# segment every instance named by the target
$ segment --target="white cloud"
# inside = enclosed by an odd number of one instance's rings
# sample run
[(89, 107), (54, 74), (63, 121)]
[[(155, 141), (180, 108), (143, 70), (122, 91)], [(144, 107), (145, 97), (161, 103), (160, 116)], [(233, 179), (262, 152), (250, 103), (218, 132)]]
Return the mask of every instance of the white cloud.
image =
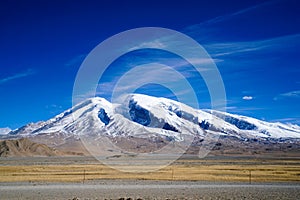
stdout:
[(297, 91), (292, 91), (280, 94), (277, 96), (272, 99), (275, 100), (275, 101), (278, 100), (285, 98), (300, 98), (300, 90), (295, 90)]
[(15, 74), (11, 76), (0, 79), (0, 84), (1, 84), (14, 80), (19, 78), (26, 77), (35, 73), (32, 69), (28, 69), (27, 71)]
[(257, 9), (268, 5), (274, 4), (274, 3), (278, 1), (276, 0), (272, 1), (269, 1), (258, 4), (250, 7), (239, 10), (235, 12), (219, 16), (216, 17), (205, 21), (199, 24), (193, 25), (195, 26), (190, 27), (190, 29), (195, 28), (197, 29), (198, 28), (201, 26), (204, 26), (221, 22), (232, 19), (233, 18), (243, 14)]
[(69, 60), (65, 63), (65, 66), (68, 67), (73, 66), (78, 64), (78, 65), (83, 62), (84, 58), (88, 55), (86, 54), (82, 54), (78, 55), (75, 57)]
[(241, 98), (244, 100), (252, 100), (254, 98), (251, 96), (245, 96)]
[(298, 91), (293, 91), (281, 94), (281, 96), (288, 97), (300, 97), (300, 90), (296, 90)]
[(299, 117), (292, 117), (288, 118), (282, 118), (270, 120), (273, 122), (279, 122), (289, 124), (294, 124), (292, 125), (296, 128), (300, 128), (299, 125), (300, 125), (300, 121)]
[(159, 66), (162, 64), (156, 63), (152, 63), (147, 65), (136, 67), (124, 74), (120, 76), (116, 76), (112, 81), (99, 83), (97, 89), (97, 96), (105, 96), (108, 94), (114, 93), (118, 94), (117, 96), (122, 93), (128, 93), (126, 92), (132, 93), (136, 89), (146, 84), (159, 84), (172, 90), (172, 92), (176, 93), (177, 95), (191, 92), (193, 90), (192, 86), (188, 85), (187, 79), (194, 76), (194, 74), (188, 71), (183, 74), (177, 71), (173, 67), (165, 66)]
[(153, 40), (155, 41), (141, 43), (141, 44), (129, 49), (129, 51), (138, 50), (136, 49), (151, 48), (164, 49), (166, 47), (165, 44), (158, 40)]
[(299, 44), (294, 41), (299, 41), (300, 35), (300, 34), (294, 34), (290, 35), (287, 35), (279, 37), (264, 39), (266, 40), (259, 40), (245, 41), (235, 42), (217, 43), (213, 43), (204, 45), (205, 48), (210, 52), (212, 57), (215, 59), (219, 57), (232, 55), (235, 54), (243, 54), (253, 52), (262, 51), (260, 50), (269, 51), (280, 50), (283, 46), (287, 49), (287, 44), (292, 45), (297, 45)]
[[(197, 70), (201, 72), (201, 71), (205, 71), (214, 70), (205, 66), (208, 64), (211, 64), (212, 62), (217, 63), (224, 61), (221, 59), (204, 58), (189, 58), (190, 64), (197, 65), (203, 65), (203, 67), (198, 67)], [(180, 67), (186, 66), (189, 64), (185, 61), (181, 61), (183, 60), (179, 61), (178, 61), (171, 66), (175, 68)]]
[(60, 105), (52, 104), (50, 105), (46, 105), (46, 109), (59, 108), (60, 109), (63, 107)]

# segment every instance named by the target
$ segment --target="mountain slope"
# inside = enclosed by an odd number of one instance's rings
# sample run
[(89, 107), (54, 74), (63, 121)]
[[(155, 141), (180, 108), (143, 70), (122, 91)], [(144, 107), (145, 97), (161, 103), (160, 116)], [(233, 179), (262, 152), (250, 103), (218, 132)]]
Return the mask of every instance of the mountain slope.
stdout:
[(218, 111), (208, 110), (205, 111), (211, 114), (220, 118), (224, 119), (225, 122), (233, 125), (241, 132), (243, 132), (256, 137), (271, 138), (277, 138), (275, 139), (284, 138), (299, 138), (300, 136), (300, 127), (296, 125), (293, 125), (289, 124), (289, 125), (277, 122), (278, 123), (272, 123), (259, 120), (254, 118), (243, 116), (226, 113)]

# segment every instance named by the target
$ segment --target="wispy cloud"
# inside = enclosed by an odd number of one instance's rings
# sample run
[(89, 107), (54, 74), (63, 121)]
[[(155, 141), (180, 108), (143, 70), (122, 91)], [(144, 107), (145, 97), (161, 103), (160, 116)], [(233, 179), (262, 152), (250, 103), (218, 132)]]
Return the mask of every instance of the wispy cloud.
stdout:
[(34, 70), (30, 69), (29, 69), (24, 72), (17, 73), (11, 76), (10, 76), (0, 79), (0, 84), (3, 84), (7, 82), (12, 81), (16, 79), (23, 78), (21, 77), (26, 77), (34, 74), (35, 72)]
[(48, 110), (50, 114), (55, 115), (63, 111), (63, 107), (60, 105), (54, 104), (50, 104), (52, 105), (47, 105), (44, 107)]
[(231, 107), (227, 107), (228, 112), (239, 113), (247, 115), (250, 113), (254, 111), (261, 110), (265, 110), (265, 108), (257, 107), (241, 107), (229, 106)]
[(113, 92), (114, 86), (116, 83), (116, 81), (112, 81), (110, 82), (103, 82), (99, 83), (97, 89), (96, 96), (100, 96), (101, 97), (105, 96), (109, 94), (111, 94), (112, 90)]
[[(130, 79), (136, 81), (128, 81), (128, 84), (122, 85), (118, 90), (125, 90), (129, 88), (133, 88), (138, 85), (142, 83), (148, 83), (164, 82), (168, 83), (172, 82), (176, 83), (183, 79), (188, 79), (193, 77), (198, 76), (197, 71), (206, 71), (211, 69), (205, 68), (200, 68), (195, 69), (186, 61), (181, 59), (177, 59), (169, 58), (167, 64), (161, 64), (160, 61), (156, 62), (152, 62), (147, 64), (143, 64), (139, 65), (135, 63), (128, 62), (126, 61), (124, 65), (131, 66), (122, 73), (119, 73), (110, 80), (105, 82), (101, 82), (98, 86), (99, 94), (104, 94), (107, 92), (111, 93), (113, 88), (119, 79), (125, 76)], [(213, 62), (211, 61), (218, 62), (222, 61), (218, 59), (214, 60), (205, 58), (201, 58), (197, 59), (195, 58), (191, 60), (193, 64), (205, 64)], [(139, 61), (138, 59), (133, 61)]]
[(253, 97), (251, 96), (243, 96), (242, 99), (245, 100), (253, 100)]
[(286, 98), (300, 98), (300, 90), (295, 90), (297, 91), (292, 91), (280, 94), (273, 98), (273, 100), (276, 100), (274, 101)]
[[(111, 98), (107, 95), (115, 94), (113, 95), (120, 96), (127, 93), (133, 93), (137, 89), (145, 85), (150, 84), (157, 84), (165, 87), (170, 89), (174, 94), (184, 96), (190, 94), (193, 89), (191, 85), (189, 85), (187, 79), (195, 75), (190, 71), (185, 71), (184, 73), (180, 73), (173, 68), (166, 65), (162, 65), (158, 63), (152, 63), (142, 66), (138, 66), (123, 74), (114, 77), (113, 79), (106, 82), (101, 82), (98, 84), (96, 96), (106, 97)], [(153, 92), (159, 94), (159, 91), (150, 90)]]
[(85, 54), (80, 54), (71, 59), (66, 62), (65, 65), (66, 67), (70, 67), (75, 65), (79, 65), (81, 62), (82, 64), (82, 62), (87, 55)]
[(46, 105), (45, 108), (48, 109), (57, 108), (61, 109), (63, 107), (60, 105), (53, 104), (49, 105)]
[(273, 0), (265, 2), (264, 2), (250, 7), (239, 10), (235, 12), (219, 16), (202, 22), (198, 24), (191, 27), (190, 27), (191, 29), (196, 27), (199, 28), (201, 26), (211, 25), (212, 24), (225, 21), (246, 13), (260, 8), (266, 6), (273, 4), (279, 1), (277, 0)]
[[(201, 23), (190, 26), (185, 28), (184, 32), (188, 34), (193, 36), (197, 41), (201, 43), (214, 59), (218, 58), (223, 59), (223, 57), (232, 55), (237, 54), (244, 54), (251, 53), (263, 50), (263, 51), (274, 50), (282, 50), (287, 48), (291, 46), (297, 47), (299, 46), (299, 42), (294, 43), (300, 39), (300, 34), (294, 34), (278, 37), (273, 37), (262, 40), (249, 40), (245, 41), (241, 40), (232, 42), (228, 41), (224, 42), (218, 42), (220, 41), (219, 37), (216, 34), (224, 31), (224, 29), (216, 23), (221, 22), (232, 19), (237, 19), (240, 15), (249, 13), (248, 12), (280, 2), (280, 0), (271, 0), (243, 9), (239, 10), (235, 12), (216, 17), (205, 21)], [(219, 41), (217, 42), (212, 42), (214, 41)]]
[(290, 97), (295, 97), (299, 98), (300, 96), (300, 90), (296, 91), (292, 91), (287, 93), (281, 94), (281, 96)]
[(291, 117), (287, 118), (282, 118), (270, 120), (273, 122), (280, 122), (290, 124), (299, 124), (294, 126), (297, 126), (299, 129), (299, 126), (298, 126), (300, 123), (300, 118), (298, 117)]
[[(207, 58), (193, 58), (189, 60), (192, 63), (190, 64), (197, 65), (204, 65), (212, 63), (212, 62), (217, 63), (224, 61), (221, 59), (215, 58), (217, 59)], [(181, 60), (180, 61), (176, 61), (176, 63), (172, 64), (172, 67), (177, 68), (185, 67), (189, 64), (185, 61)], [(201, 72), (201, 71), (205, 71), (212, 70), (212, 69), (205, 67), (201, 67), (203, 68), (198, 67), (197, 70)]]
[(296, 42), (294, 41), (300, 41), (300, 34), (291, 34), (293, 35), (288, 35), (279, 37), (271, 38), (263, 40), (259, 40), (240, 42), (235, 42), (217, 43), (209, 44), (205, 45), (206, 49), (210, 52), (212, 57), (216, 59), (219, 57), (226, 56), (243, 53), (244, 54), (248, 52), (248, 53), (255, 52), (263, 50), (265, 51), (270, 50), (268, 51), (280, 50), (285, 49), (289, 47), (287, 44), (292, 45), (298, 45), (294, 43)]
[(114, 77), (114, 80), (110, 82), (101, 83), (98, 87), (98, 88), (107, 90), (108, 88), (111, 89), (117, 82), (120, 78), (124, 78), (121, 80), (126, 82), (126, 84), (122, 84), (119, 88), (114, 88), (118, 91), (122, 91), (129, 90), (134, 88), (138, 88), (138, 86), (142, 86), (146, 83), (172, 83), (176, 84), (182, 80), (184, 80), (190, 77), (195, 76), (191, 73), (189, 73), (181, 74), (175, 70), (171, 67), (167, 66), (162, 66), (161, 64), (157, 63), (153, 63), (146, 65), (137, 67), (133, 69), (127, 73), (123, 74), (119, 77)]
[(262, 43), (256, 41), (251, 41), (253, 42), (244, 42), (226, 43), (221, 43), (206, 45), (207, 49), (214, 54), (212, 54), (213, 57), (217, 57), (226, 56), (234, 54), (252, 52), (261, 50), (267, 47), (260, 44)]
[(131, 51), (139, 49), (148, 48), (153, 48), (162, 49), (166, 47), (166, 45), (164, 43), (157, 39), (158, 40), (156, 40), (149, 42), (145, 42), (138, 45), (134, 47), (129, 49)]

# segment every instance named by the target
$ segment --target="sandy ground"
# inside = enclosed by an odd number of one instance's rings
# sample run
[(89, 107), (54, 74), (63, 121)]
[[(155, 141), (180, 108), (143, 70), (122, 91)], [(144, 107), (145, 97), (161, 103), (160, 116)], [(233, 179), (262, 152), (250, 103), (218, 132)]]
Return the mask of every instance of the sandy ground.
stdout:
[(129, 180), (100, 180), (98, 181), (91, 181), (83, 183), (30, 183), (26, 182), (18, 183), (0, 183), (0, 199), (84, 199), (138, 199), (209, 199), (263, 199), (289, 199), (294, 200), (299, 198), (300, 194), (300, 184), (290, 183), (275, 183), (269, 184), (265, 183), (261, 184), (225, 183), (200, 182), (192, 181), (163, 181)]

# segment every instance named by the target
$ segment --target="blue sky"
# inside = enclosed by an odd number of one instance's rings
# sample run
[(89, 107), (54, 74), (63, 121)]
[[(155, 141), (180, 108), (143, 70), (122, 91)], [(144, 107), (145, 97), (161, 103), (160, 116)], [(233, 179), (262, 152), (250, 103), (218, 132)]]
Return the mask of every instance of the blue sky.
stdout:
[[(0, 95), (0, 127), (17, 128), (28, 123), (48, 119), (72, 106), (72, 93), (75, 77), (81, 63), (89, 52), (102, 41), (115, 34), (129, 29), (148, 26), (169, 28), (184, 33), (198, 41), (207, 51), (215, 61), (224, 81), (227, 98), (227, 111), (270, 121), (277, 121), (300, 124), (300, 62), (299, 58), (300, 46), (300, 2), (291, 0), (249, 1), (218, 1), (214, 0), (206, 1), (186, 1), (175, 3), (171, 1), (78, 1), (65, 1), (1, 0), (0, 5)], [(178, 63), (178, 58), (166, 52), (144, 50), (128, 54), (121, 57), (112, 64), (99, 84), (107, 87), (98, 87), (98, 94), (108, 99), (110, 89), (118, 78), (130, 67), (155, 59), (168, 64)], [(210, 101), (209, 94), (203, 80), (189, 76), (188, 80), (199, 89), (198, 93), (199, 103), (202, 108), (210, 108)], [(152, 85), (138, 90), (140, 92), (158, 96), (172, 97), (169, 90), (156, 85)], [(187, 65), (179, 70), (184, 74)]]

